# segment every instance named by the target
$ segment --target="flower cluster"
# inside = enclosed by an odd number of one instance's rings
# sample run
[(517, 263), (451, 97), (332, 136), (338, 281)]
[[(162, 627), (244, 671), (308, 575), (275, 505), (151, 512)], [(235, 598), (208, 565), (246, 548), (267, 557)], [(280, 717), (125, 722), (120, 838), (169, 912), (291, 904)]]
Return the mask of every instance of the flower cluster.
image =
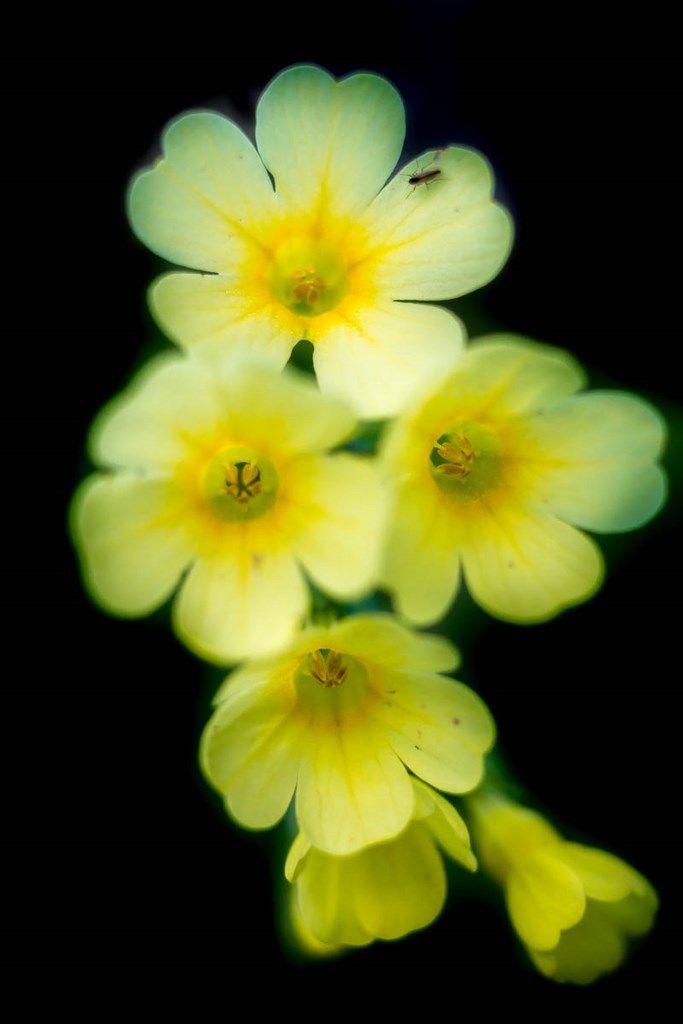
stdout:
[[(176, 266), (152, 284), (151, 313), (179, 349), (155, 358), (99, 416), (89, 439), (96, 470), (80, 487), (72, 504), (70, 525), (92, 599), (118, 616), (143, 616), (173, 598), (172, 623), (178, 638), (203, 659), (235, 667), (219, 690), (201, 741), (201, 767), (233, 819), (248, 829), (269, 829), (284, 819), (291, 843), (285, 866), (293, 931), (302, 947), (318, 954), (398, 938), (435, 920), (446, 900), (445, 856), (469, 872), (477, 868), (467, 825), (448, 797), (469, 793), (467, 812), (481, 864), (505, 889), (513, 923), (538, 970), (558, 980), (588, 982), (624, 959), (624, 937), (649, 929), (657, 900), (646, 880), (613, 856), (563, 841), (543, 820), (481, 785), (496, 730), (490, 713), (472, 689), (446, 675), (457, 667), (457, 653), (448, 640), (414, 631), (443, 617), (463, 580), (474, 599), (492, 615), (515, 622), (540, 622), (593, 595), (604, 573), (599, 548), (584, 532), (628, 531), (655, 515), (666, 489), (657, 460), (663, 441), (663, 423), (649, 404), (619, 391), (585, 392), (583, 372), (567, 353), (510, 334), (467, 341), (463, 323), (432, 301), (456, 298), (483, 285), (502, 268), (511, 247), (511, 220), (494, 198), (490, 168), (480, 154), (455, 146), (429, 151), (393, 173), (404, 139), (404, 108), (392, 85), (374, 74), (357, 74), (339, 82), (315, 66), (286, 69), (266, 89), (257, 105), (256, 149), (235, 124), (214, 112), (189, 112), (164, 132), (162, 158), (134, 179), (127, 199), (131, 226), (147, 247)], [(299, 340), (312, 343), (315, 378), (284, 366)], [(373, 455), (356, 442), (365, 420), (391, 418)]]

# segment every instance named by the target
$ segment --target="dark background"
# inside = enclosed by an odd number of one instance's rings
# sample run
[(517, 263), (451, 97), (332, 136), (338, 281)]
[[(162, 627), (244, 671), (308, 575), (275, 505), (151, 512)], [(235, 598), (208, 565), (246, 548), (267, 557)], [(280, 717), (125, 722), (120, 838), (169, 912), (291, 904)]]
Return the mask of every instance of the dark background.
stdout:
[[(674, 26), (658, 3), (631, 10), (611, 5), (458, 3), (324, 4), (320, 5), (243, 9), (189, 7), (181, 13), (51, 16), (10, 36), (4, 131), (11, 180), (4, 194), (5, 251), (14, 273), (5, 322), (6, 510), (18, 514), (6, 535), (6, 777), (12, 785), (4, 807), (10, 903), (6, 963), (18, 971), (84, 978), (105, 967), (119, 978), (206, 972), (212, 989), (260, 1006), (288, 991), (294, 1010), (321, 991), (336, 1004), (367, 983), (359, 1010), (415, 997), (424, 1010), (447, 1001), (455, 1013), (470, 1000), (479, 1008), (645, 1006), (673, 976), (675, 903), (679, 853), (674, 772), (681, 731), (678, 713), (679, 577), (673, 546), (681, 505), (681, 413), (677, 410), (680, 231), (675, 228), (680, 179), (673, 155), (676, 119)], [(512, 211), (518, 231), (511, 260), (493, 284), (454, 305), (473, 333), (503, 328), (571, 349), (589, 368), (594, 382), (634, 390), (658, 404), (672, 427), (670, 504), (654, 523), (624, 538), (601, 541), (611, 571), (594, 600), (544, 626), (521, 628), (490, 621), (461, 600), (447, 626), (466, 653), (461, 677), (485, 696), (498, 722), (501, 747), (521, 783), (575, 835), (620, 854), (653, 880), (664, 901), (657, 929), (621, 972), (586, 991), (556, 987), (528, 970), (496, 902), (465, 896), (424, 933), (324, 964), (303, 967), (284, 954), (277, 934), (271, 842), (232, 828), (198, 776), (194, 751), (217, 677), (184, 651), (164, 625), (164, 615), (134, 623), (106, 618), (83, 595), (64, 526), (68, 498), (87, 468), (82, 445), (92, 415), (124, 382), (154, 338), (143, 293), (160, 264), (132, 238), (122, 211), (129, 175), (153, 155), (165, 121), (191, 106), (218, 107), (251, 131), (257, 94), (282, 67), (301, 61), (317, 62), (340, 77), (364, 68), (389, 76), (404, 97), (409, 121), (405, 158), (452, 141), (481, 148), (496, 169), (499, 195)], [(49, 1001), (51, 989), (24, 989)]]

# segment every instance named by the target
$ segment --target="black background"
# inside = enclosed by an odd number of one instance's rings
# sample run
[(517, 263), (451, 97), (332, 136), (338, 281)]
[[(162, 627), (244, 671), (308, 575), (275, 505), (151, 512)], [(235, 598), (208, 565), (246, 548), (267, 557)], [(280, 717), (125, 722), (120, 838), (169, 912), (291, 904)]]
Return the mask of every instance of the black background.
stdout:
[[(105, 967), (120, 979), (205, 973), (196, 1006), (209, 997), (294, 1010), (319, 997), (337, 1003), (367, 985), (358, 1009), (385, 1008), (413, 997), (425, 1012), (444, 1002), (449, 1009), (596, 1007), (646, 1005), (673, 976), (678, 802), (672, 779), (680, 737), (677, 660), (680, 622), (674, 527), (681, 508), (681, 419), (673, 403), (678, 392), (679, 194), (675, 141), (674, 26), (656, 3), (640, 7), (467, 3), (327, 4), (145, 12), (48, 17), (11, 37), (6, 113), (5, 249), (15, 274), (5, 318), (6, 510), (18, 514), (6, 533), (5, 622), (11, 623), (6, 651), (6, 761), (10, 907), (6, 961), (20, 974), (51, 971), (80, 980)], [(406, 158), (452, 141), (478, 147), (495, 165), (499, 195), (512, 211), (518, 228), (512, 258), (495, 283), (455, 305), (473, 333), (503, 328), (569, 348), (590, 368), (593, 381), (635, 390), (658, 404), (672, 425), (672, 499), (656, 522), (623, 540), (605, 540), (609, 577), (596, 599), (546, 625), (524, 629), (490, 621), (462, 602), (447, 624), (466, 653), (461, 677), (481, 691), (498, 720), (501, 747), (523, 785), (575, 835), (622, 855), (651, 878), (664, 900), (658, 928), (622, 971), (588, 990), (560, 989), (527, 969), (499, 906), (466, 896), (424, 933), (329, 963), (303, 967), (283, 953), (277, 932), (270, 842), (230, 827), (198, 776), (194, 754), (216, 677), (180, 647), (162, 620), (122, 623), (99, 613), (82, 593), (65, 526), (68, 497), (87, 468), (82, 445), (92, 415), (124, 382), (155, 334), (145, 309), (144, 289), (160, 265), (131, 237), (122, 209), (129, 175), (154, 154), (164, 122), (189, 107), (218, 107), (251, 130), (257, 95), (278, 70), (298, 61), (316, 62), (340, 76), (365, 68), (389, 76), (405, 99), (408, 118)], [(23, 992), (50, 1001), (53, 990), (28, 987)]]

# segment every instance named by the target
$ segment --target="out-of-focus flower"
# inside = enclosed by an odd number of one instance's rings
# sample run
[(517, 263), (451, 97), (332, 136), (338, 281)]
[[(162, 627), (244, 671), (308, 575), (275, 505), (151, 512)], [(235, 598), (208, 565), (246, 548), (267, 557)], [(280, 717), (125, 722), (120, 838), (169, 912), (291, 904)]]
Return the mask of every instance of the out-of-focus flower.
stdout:
[[(257, 150), (235, 124), (214, 112), (192, 112), (177, 119), (164, 131), (164, 158), (134, 179), (128, 200), (132, 228), (152, 250), (174, 263), (210, 274), (172, 273), (158, 279), (149, 300), (158, 322), (177, 343), (187, 347), (216, 343), (262, 355), (281, 368), (297, 340), (307, 339), (315, 345), (314, 363), (321, 390), (347, 398), (364, 417), (388, 416), (403, 407), (415, 386), (439, 376), (458, 354), (463, 334), (459, 320), (443, 309), (404, 301), (454, 298), (478, 288), (499, 272), (511, 245), (511, 225), (507, 213), (491, 199), (492, 181), (488, 165), (475, 151), (453, 147), (417, 158), (383, 188), (400, 154), (405, 132), (403, 105), (393, 86), (377, 75), (356, 74), (339, 83), (318, 67), (296, 66), (278, 75), (261, 96), (256, 115)], [(411, 186), (410, 177), (432, 168), (431, 179)]]
[(461, 817), (443, 797), (419, 781), (413, 780), (415, 803), (412, 819), (406, 828), (392, 840), (368, 847), (350, 856), (336, 857), (317, 850), (300, 832), (291, 847), (285, 868), (286, 877), (295, 887), (300, 917), (312, 936), (329, 947), (364, 946), (376, 939), (392, 940), (429, 925), (441, 911), (446, 898), (447, 884), (442, 852), (471, 871), (476, 870), (476, 861), (470, 850), (469, 834)]
[(617, 968), (627, 955), (627, 939), (645, 934), (651, 928), (658, 904), (656, 892), (644, 877), (623, 861), (605, 851), (566, 841), (538, 814), (490, 792), (484, 791), (469, 799), (472, 834), (481, 864), (505, 889), (507, 905), (513, 925), (536, 967), (547, 976), (561, 982), (590, 983), (600, 976)]
[(400, 834), (415, 813), (415, 790), (407, 769), (439, 788), (456, 794), (476, 787), (483, 771), (483, 756), (494, 741), (494, 724), (483, 702), (463, 684), (436, 674), (456, 667), (456, 650), (444, 639), (409, 632), (388, 615), (361, 615), (344, 619), (327, 628), (312, 628), (303, 632), (286, 652), (272, 659), (249, 663), (232, 673), (216, 697), (217, 707), (204, 732), (200, 758), (207, 778), (225, 798), (228, 811), (245, 827), (267, 828), (281, 820), (296, 790), (296, 816), (305, 839), (324, 853), (344, 856)]
[(619, 532), (641, 525), (657, 512), (665, 495), (665, 477), (655, 463), (663, 444), (664, 426), (655, 409), (633, 395), (610, 391), (575, 394), (585, 381), (579, 367), (565, 352), (512, 336), (498, 335), (473, 343), (454, 370), (391, 427), (384, 445), (382, 460), (394, 491), (384, 576), (402, 614), (421, 625), (439, 620), (455, 597), (462, 568), (471, 596), (493, 615), (516, 622), (539, 622), (590, 596), (601, 583), (603, 568), (599, 549), (577, 526), (597, 532)]
[(146, 614), (166, 600), (181, 582), (173, 609), (174, 625), (181, 639), (202, 656), (220, 662), (269, 653), (289, 643), (309, 607), (309, 593), (302, 567), (318, 586), (341, 598), (355, 599), (375, 583), (387, 501), (372, 462), (349, 454), (326, 455), (327, 450), (345, 440), (354, 427), (354, 417), (341, 402), (321, 395), (313, 383), (269, 368), (199, 355), (159, 357), (100, 416), (90, 437), (93, 459), (111, 471), (88, 477), (77, 494), (72, 509), (72, 529), (83, 563), (85, 580), (94, 599), (113, 613), (130, 617)]

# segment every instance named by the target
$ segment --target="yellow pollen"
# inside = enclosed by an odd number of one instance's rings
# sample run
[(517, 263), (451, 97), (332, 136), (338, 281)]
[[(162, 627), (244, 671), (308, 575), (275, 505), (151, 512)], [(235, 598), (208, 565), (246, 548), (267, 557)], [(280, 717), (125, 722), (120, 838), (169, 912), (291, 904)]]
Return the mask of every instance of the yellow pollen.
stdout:
[(246, 462), (233, 464), (225, 467), (225, 478), (226, 492), (240, 504), (244, 504), (261, 492), (260, 472), (257, 466)]
[(452, 441), (437, 442), (435, 446), (436, 451), (441, 458), (446, 461), (434, 467), (434, 472), (455, 476), (460, 479), (466, 479), (471, 472), (475, 462), (476, 457), (474, 449), (470, 441), (464, 436), (456, 435)]
[(329, 650), (326, 657), (323, 650), (318, 649), (310, 655), (310, 674), (316, 681), (326, 688), (337, 687), (346, 679), (347, 669), (343, 662), (340, 653)]
[(320, 293), (325, 290), (325, 281), (317, 275), (314, 269), (306, 268), (308, 269), (298, 270), (292, 275), (292, 279), (297, 282), (292, 290), (292, 294), (297, 300), (310, 306), (314, 306), (318, 301)]

